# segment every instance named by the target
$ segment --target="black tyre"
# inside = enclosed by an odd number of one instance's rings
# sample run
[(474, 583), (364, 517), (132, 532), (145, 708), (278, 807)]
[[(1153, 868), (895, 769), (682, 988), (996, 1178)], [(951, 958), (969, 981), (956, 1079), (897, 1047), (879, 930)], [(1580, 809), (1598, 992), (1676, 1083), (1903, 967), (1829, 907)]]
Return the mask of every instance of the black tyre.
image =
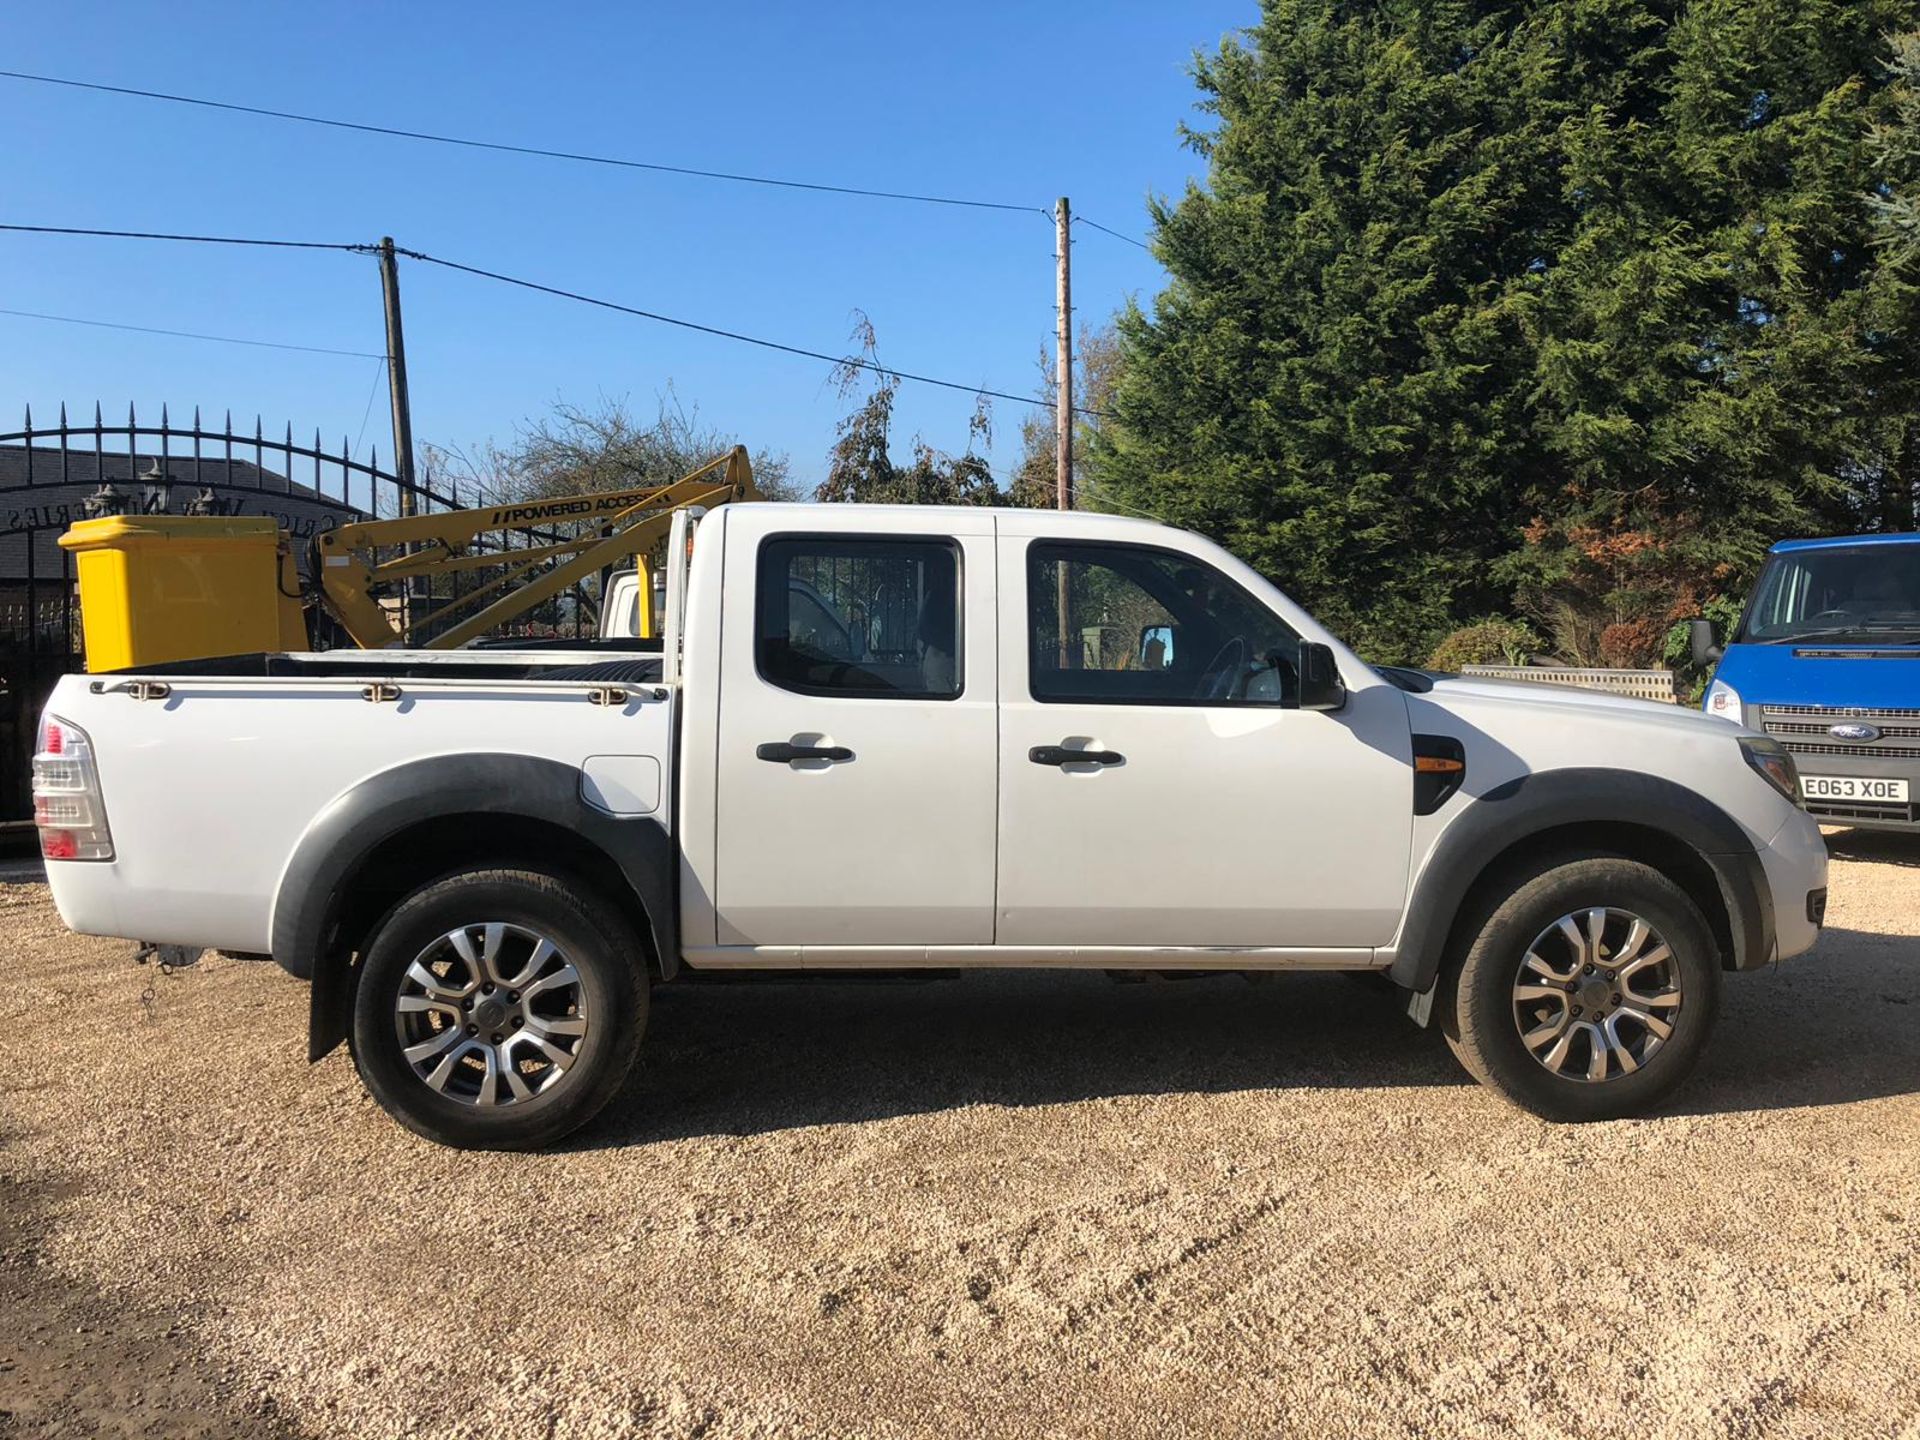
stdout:
[(489, 870), (450, 875), (415, 892), (387, 914), (366, 948), (355, 996), (350, 1046), (364, 1085), (390, 1115), (424, 1138), (459, 1148), (530, 1149), (552, 1144), (591, 1119), (611, 1100), (633, 1067), (647, 1017), (649, 989), (640, 941), (622, 917), (597, 897), (551, 875), (521, 870)]
[(1717, 1016), (1720, 960), (1707, 922), (1684, 892), (1658, 870), (1622, 857), (1591, 857), (1564, 862), (1526, 878), (1487, 916), (1467, 950), (1443, 980), (1438, 1010), (1449, 1044), (1470, 1073), (1515, 1104), (1547, 1119), (1572, 1122), (1614, 1119), (1644, 1113), (1670, 1096), (1696, 1064)]

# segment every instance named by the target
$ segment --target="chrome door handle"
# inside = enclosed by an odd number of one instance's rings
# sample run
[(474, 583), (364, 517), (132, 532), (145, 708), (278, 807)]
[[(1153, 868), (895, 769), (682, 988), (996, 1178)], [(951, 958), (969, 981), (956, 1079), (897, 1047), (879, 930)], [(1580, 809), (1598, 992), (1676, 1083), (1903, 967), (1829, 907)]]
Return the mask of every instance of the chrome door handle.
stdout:
[(1036, 764), (1054, 766), (1082, 763), (1106, 766), (1123, 764), (1125, 757), (1118, 752), (1107, 750), (1074, 750), (1059, 746), (1037, 746), (1029, 749), (1029, 760)]

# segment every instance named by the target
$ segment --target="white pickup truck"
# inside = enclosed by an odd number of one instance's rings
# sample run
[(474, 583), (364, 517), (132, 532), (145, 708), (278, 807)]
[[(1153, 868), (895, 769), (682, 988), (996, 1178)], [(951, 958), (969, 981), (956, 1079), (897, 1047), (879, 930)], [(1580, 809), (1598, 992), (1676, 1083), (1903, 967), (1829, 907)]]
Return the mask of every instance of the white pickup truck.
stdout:
[(310, 1056), (348, 1040), (363, 1081), (391, 1115), (424, 1136), (458, 1146), (531, 1147), (553, 1142), (600, 1111), (636, 1062), (652, 987), (695, 973), (1050, 966), (1157, 972), (1322, 969), (1384, 972), (1423, 1024), (1431, 1011), (1471, 1072), (1522, 1107), (1564, 1121), (1634, 1114), (1668, 1096), (1698, 1058), (1714, 1020), (1722, 971), (1758, 968), (1814, 945), (1825, 900), (1826, 851), (1778, 742), (1697, 712), (1552, 688), (1442, 678), (1368, 666), (1254, 571), (1208, 541), (1141, 520), (1035, 511), (744, 504), (681, 520), (667, 550), (665, 637), (654, 650), (272, 653), (63, 680), (46, 710), (35, 768), (43, 853), (60, 914), (75, 931), (266, 956), (311, 984)]

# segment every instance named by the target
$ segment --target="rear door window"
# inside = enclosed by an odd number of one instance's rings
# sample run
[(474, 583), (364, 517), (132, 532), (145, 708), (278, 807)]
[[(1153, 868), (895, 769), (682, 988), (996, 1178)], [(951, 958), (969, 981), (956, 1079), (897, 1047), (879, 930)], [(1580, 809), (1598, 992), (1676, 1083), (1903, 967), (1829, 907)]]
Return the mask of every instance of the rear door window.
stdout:
[(756, 660), (761, 676), (775, 686), (800, 693), (890, 699), (954, 699), (962, 693), (960, 603), (961, 568), (958, 547), (950, 540), (911, 538), (862, 539), (837, 536), (776, 536), (762, 543), (757, 569)]

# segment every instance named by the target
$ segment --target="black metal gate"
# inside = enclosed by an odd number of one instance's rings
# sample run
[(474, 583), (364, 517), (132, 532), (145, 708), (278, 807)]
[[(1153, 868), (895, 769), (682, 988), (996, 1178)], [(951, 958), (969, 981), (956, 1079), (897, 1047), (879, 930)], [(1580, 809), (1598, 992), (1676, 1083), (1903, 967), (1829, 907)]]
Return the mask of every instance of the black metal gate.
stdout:
[(0, 434), (0, 830), (31, 823), (28, 768), (38, 714), (58, 677), (83, 667), (80, 616), (71, 555), (55, 543), (92, 498), (121, 513), (269, 515), (300, 540), (349, 520), (459, 507), (457, 495), (438, 493), (430, 479), (411, 485), (380, 466), (376, 452), (359, 461), (345, 440), (337, 452), (327, 452), (317, 431), (312, 445), (296, 444), (290, 424), (281, 438), (268, 441), (258, 418), (253, 433), (235, 432), (229, 414), (218, 428), (205, 428), (196, 409), (191, 427), (173, 427), (163, 407), (158, 425), (141, 424), (130, 406), (125, 424), (106, 424), (97, 405), (91, 423), (71, 424), (63, 406), (58, 425), (36, 428), (30, 409), (20, 432)]

